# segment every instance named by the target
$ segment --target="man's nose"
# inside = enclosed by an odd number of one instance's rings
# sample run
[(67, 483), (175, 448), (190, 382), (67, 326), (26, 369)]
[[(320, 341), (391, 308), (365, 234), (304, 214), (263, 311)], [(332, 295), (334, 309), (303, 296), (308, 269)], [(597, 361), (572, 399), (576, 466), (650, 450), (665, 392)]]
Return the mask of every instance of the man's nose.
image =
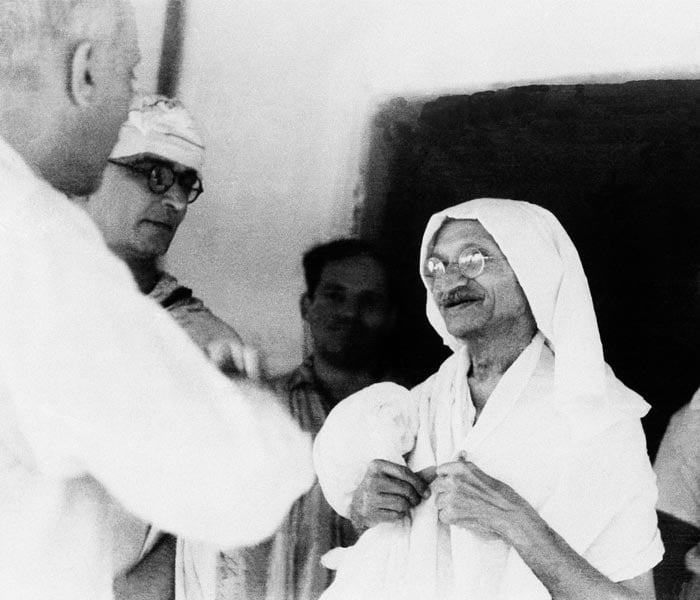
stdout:
[(457, 265), (450, 263), (446, 268), (444, 273), (437, 273), (432, 280), (432, 289), (433, 293), (443, 293), (451, 289), (460, 284), (464, 283), (464, 278)]
[(337, 314), (342, 317), (347, 319), (351, 319), (355, 318), (358, 314), (359, 310), (359, 304), (356, 300), (352, 299), (346, 299), (338, 308)]
[(178, 212), (185, 210), (187, 206), (187, 194), (178, 183), (176, 183), (163, 194), (162, 203), (167, 206)]

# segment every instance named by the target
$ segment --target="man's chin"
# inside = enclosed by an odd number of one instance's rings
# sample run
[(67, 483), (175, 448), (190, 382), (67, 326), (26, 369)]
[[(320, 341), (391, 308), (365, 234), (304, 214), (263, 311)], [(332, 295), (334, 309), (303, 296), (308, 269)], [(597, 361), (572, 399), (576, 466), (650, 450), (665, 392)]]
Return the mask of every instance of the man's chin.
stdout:
[(174, 236), (173, 232), (168, 231), (155, 225), (146, 224), (141, 226), (138, 232), (140, 241), (139, 246), (143, 253), (155, 257), (163, 257), (167, 252)]

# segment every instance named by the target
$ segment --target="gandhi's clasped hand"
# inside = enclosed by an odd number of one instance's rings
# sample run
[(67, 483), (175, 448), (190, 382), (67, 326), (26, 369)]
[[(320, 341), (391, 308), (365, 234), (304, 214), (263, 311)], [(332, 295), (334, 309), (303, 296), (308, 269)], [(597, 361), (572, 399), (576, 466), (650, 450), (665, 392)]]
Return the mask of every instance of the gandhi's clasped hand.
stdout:
[(513, 536), (518, 535), (533, 509), (523, 498), (508, 485), (489, 476), (473, 463), (462, 459), (441, 465), (437, 469), (437, 477), (434, 487), (439, 518), (441, 522), (467, 529), (486, 537), (498, 537), (512, 544)]
[(358, 529), (365, 529), (382, 522), (396, 521), (409, 514), (410, 509), (416, 506), (424, 499), (430, 496), (429, 484), (432, 479), (430, 475), (425, 478), (413, 472), (409, 468), (389, 461), (376, 459), (371, 462), (363, 479), (353, 495), (351, 506), (351, 520)]

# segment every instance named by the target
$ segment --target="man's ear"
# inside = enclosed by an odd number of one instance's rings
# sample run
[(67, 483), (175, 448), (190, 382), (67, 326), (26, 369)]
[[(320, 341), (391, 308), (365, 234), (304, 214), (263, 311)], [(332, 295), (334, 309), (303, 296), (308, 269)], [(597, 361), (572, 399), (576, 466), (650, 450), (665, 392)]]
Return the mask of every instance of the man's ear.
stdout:
[(304, 292), (300, 298), (300, 308), (301, 316), (304, 321), (307, 321), (308, 313), (311, 302), (311, 299), (308, 292)]
[(94, 77), (95, 66), (94, 62), (94, 47), (92, 42), (86, 41), (82, 41), (77, 45), (72, 54), (69, 77), (69, 90), (71, 98), (76, 105), (85, 106), (92, 103), (96, 93)]

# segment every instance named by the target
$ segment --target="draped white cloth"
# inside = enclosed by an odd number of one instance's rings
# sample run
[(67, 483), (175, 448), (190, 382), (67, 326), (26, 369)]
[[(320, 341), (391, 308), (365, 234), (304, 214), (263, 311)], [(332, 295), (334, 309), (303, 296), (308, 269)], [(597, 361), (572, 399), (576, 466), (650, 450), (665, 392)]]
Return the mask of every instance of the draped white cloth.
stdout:
[(108, 251), (97, 229), (85, 212), (36, 176), (17, 153), (0, 138), (0, 271), (4, 277), (0, 292), (0, 548), (0, 597), (27, 600), (104, 600), (112, 598), (112, 577), (123, 565), (114, 562), (117, 533), (109, 519), (123, 507), (156, 527), (225, 547), (253, 543), (273, 532), (294, 500), (313, 483), (309, 436), (301, 432), (271, 394), (228, 380), (216, 370), (165, 311), (140, 294), (126, 266)]
[[(319, 481), (332, 507), (347, 516), (351, 497), (372, 458), (407, 464), (414, 471), (453, 460), (462, 451), (485, 472), (515, 488), (570, 545), (613, 581), (632, 578), (650, 569), (662, 556), (655, 515), (656, 489), (639, 420), (649, 409), (641, 398), (618, 381), (605, 364), (587, 283), (575, 248), (557, 220), (544, 209), (517, 201), (480, 199), (437, 213), (428, 223), (421, 252), (421, 265), (428, 254), (438, 230), (446, 218), (478, 219), (495, 239), (515, 272), (535, 315), (539, 332), (499, 381), (476, 424), (466, 375), (469, 367), (467, 347), (449, 335), (429, 292), (426, 312), (432, 325), (455, 352), (436, 374), (410, 392), (379, 383), (347, 399), (333, 410), (315, 441), (314, 457)], [(427, 499), (399, 524), (381, 524), (367, 531), (353, 548), (328, 557), (338, 568), (337, 578), (323, 599), (458, 598), (485, 600), (550, 598), (547, 591), (514, 550), (500, 540), (487, 540), (465, 530), (439, 524), (433, 500)]]

